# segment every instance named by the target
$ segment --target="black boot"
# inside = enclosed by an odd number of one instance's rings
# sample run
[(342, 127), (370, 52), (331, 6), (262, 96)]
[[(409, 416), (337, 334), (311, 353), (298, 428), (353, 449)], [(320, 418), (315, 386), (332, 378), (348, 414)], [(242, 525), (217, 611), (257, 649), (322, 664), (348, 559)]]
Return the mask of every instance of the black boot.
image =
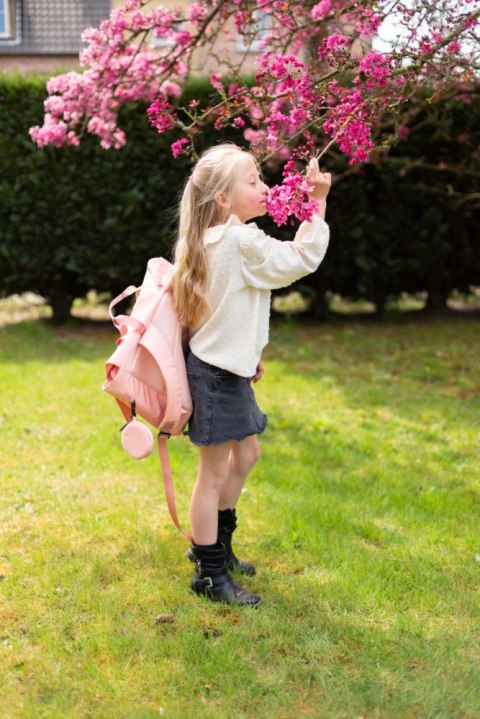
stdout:
[[(253, 564), (239, 560), (234, 553), (232, 549), (232, 535), (235, 530), (237, 525), (236, 510), (234, 509), (218, 510), (218, 529), (217, 542), (224, 544), (226, 552), (226, 562), (228, 571), (237, 572), (245, 575), (252, 576), (256, 575), (256, 570)], [(190, 561), (195, 562), (195, 556), (191, 547), (185, 555)]]
[(257, 606), (261, 601), (259, 597), (234, 582), (227, 569), (225, 547), (218, 542), (213, 545), (204, 545), (192, 544), (192, 551), (196, 565), (196, 569), (190, 587), (194, 593), (207, 597), (214, 601), (247, 606)]
[(242, 574), (252, 576), (256, 575), (256, 570), (253, 564), (239, 560), (234, 553), (232, 549), (232, 535), (237, 526), (236, 509), (218, 510), (218, 541), (224, 544), (226, 551), (226, 559), (228, 571), (236, 571)]

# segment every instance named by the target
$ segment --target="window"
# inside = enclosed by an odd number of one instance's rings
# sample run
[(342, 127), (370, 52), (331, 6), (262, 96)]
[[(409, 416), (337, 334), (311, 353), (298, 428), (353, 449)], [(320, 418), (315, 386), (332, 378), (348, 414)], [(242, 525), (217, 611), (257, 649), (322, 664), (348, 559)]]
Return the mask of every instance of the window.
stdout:
[(13, 16), (12, 9), (10, 0), (0, 0), (0, 39), (10, 38), (13, 37)]
[(259, 45), (260, 41), (266, 36), (271, 29), (271, 16), (260, 9), (255, 9), (252, 14), (253, 21), (248, 27), (248, 33), (240, 35), (237, 35), (237, 49), (241, 51), (248, 51), (257, 52), (261, 49)]
[(169, 38), (155, 36), (153, 32), (151, 32), (149, 38), (149, 43), (150, 47), (154, 49), (161, 48), (171, 48), (175, 46), (175, 44), (173, 40)]

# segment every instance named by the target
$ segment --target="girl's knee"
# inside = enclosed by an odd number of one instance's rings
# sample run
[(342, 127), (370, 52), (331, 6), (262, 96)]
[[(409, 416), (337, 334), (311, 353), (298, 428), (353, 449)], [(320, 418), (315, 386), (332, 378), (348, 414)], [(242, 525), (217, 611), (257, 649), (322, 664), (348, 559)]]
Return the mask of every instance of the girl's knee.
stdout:
[(246, 472), (250, 471), (260, 458), (260, 447), (258, 442), (255, 437), (251, 441), (250, 438), (239, 445), (239, 446), (234, 452), (234, 462), (237, 468), (241, 471)]
[(258, 442), (257, 440), (251, 450), (250, 458), (250, 462), (252, 467), (257, 463), (260, 458), (261, 454), (260, 447)]
[(204, 487), (212, 490), (221, 491), (222, 488), (228, 476), (229, 468), (229, 458), (231, 443), (226, 443), (222, 445), (213, 445), (200, 448), (200, 458), (197, 481)]
[(199, 472), (197, 479), (197, 483), (204, 489), (215, 492), (220, 493), (227, 479), (228, 474), (228, 470), (222, 471), (213, 471), (211, 470), (207, 472), (203, 471)]
[(198, 470), (197, 481), (202, 487), (210, 491), (220, 492), (224, 485), (227, 479), (229, 470), (228, 461), (213, 464), (205, 463), (201, 463)]

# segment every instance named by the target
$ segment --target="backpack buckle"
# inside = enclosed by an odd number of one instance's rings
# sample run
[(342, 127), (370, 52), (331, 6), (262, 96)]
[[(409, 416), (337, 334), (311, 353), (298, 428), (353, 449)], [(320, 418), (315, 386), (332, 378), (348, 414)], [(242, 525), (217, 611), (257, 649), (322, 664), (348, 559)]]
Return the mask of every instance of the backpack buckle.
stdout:
[(204, 587), (208, 589), (214, 588), (213, 587), (213, 581), (211, 577), (207, 576), (196, 581)]

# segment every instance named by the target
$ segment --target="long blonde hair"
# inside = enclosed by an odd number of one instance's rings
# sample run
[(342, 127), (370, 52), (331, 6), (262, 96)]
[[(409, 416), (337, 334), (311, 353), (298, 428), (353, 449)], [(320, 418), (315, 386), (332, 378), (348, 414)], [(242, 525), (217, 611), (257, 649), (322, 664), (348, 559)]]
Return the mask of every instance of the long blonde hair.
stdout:
[(215, 200), (216, 193), (223, 193), (230, 199), (235, 179), (235, 168), (241, 156), (248, 153), (230, 142), (212, 147), (200, 157), (184, 189), (179, 209), (179, 228), (178, 239), (175, 246), (175, 273), (173, 279), (173, 291), (180, 322), (183, 326), (193, 328), (209, 317), (211, 310), (207, 296), (209, 278), (206, 253), (204, 242), (204, 233), (208, 228), (225, 222), (230, 214), (229, 210), (220, 206)]

